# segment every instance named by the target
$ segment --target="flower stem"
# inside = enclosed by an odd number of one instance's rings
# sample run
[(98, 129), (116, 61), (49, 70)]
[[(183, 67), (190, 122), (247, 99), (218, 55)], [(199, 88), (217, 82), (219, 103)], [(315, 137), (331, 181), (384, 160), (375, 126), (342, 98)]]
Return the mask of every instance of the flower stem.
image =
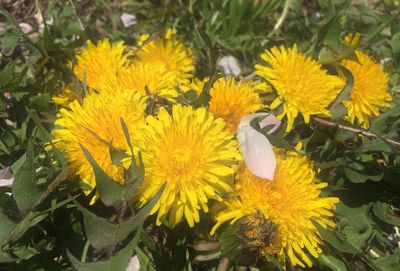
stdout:
[(378, 138), (382, 140), (387, 143), (400, 147), (400, 142), (396, 141), (395, 140), (386, 138), (380, 135), (375, 134), (367, 131), (360, 128), (347, 126), (340, 124), (321, 118), (317, 117), (313, 117), (312, 119), (319, 124), (326, 126), (332, 127), (336, 127), (339, 129), (359, 134), (363, 135), (370, 138)]

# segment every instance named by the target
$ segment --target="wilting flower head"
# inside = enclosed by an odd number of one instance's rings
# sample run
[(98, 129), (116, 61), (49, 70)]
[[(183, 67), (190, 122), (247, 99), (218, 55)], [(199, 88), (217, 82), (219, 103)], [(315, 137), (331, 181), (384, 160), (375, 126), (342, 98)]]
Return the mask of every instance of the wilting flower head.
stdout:
[(92, 189), (84, 192), (88, 194), (96, 186), (94, 173), (90, 164), (81, 148), (80, 144), (87, 148), (101, 168), (116, 181), (122, 183), (123, 181), (123, 169), (119, 166), (113, 164), (110, 156), (109, 147), (109, 142), (115, 148), (127, 151), (128, 147), (121, 125), (121, 118), (125, 121), (131, 133), (135, 133), (136, 127), (144, 121), (145, 102), (141, 100), (141, 96), (135, 92), (129, 91), (119, 91), (117, 96), (109, 92), (105, 92), (98, 94), (92, 92), (85, 97), (82, 105), (77, 101), (72, 102), (68, 108), (61, 109), (58, 115), (55, 123), (58, 127), (53, 132), (55, 146), (67, 153), (67, 158), (70, 164), (69, 171), (71, 176), (78, 175), (82, 181), (89, 185)]
[(256, 73), (266, 79), (276, 89), (278, 96), (270, 105), (273, 110), (283, 103), (283, 112), (279, 117), (281, 118), (286, 115), (287, 119), (287, 131), (291, 131), (296, 116), (300, 113), (302, 114), (305, 122), (308, 123), (311, 115), (322, 115), (329, 116), (330, 114), (327, 107), (336, 97), (344, 85), (344, 81), (339, 77), (330, 75), (324, 70), (320, 64), (311, 58), (302, 54), (297, 51), (297, 47), (295, 44), (293, 48), (287, 49), (283, 46), (279, 47), (274, 47), (270, 50), (263, 53), (261, 57), (269, 66), (259, 65), (255, 65)]
[[(334, 226), (332, 220), (333, 210), (339, 199), (333, 197), (327, 198), (320, 197), (321, 189), (327, 186), (326, 182), (317, 184), (311, 162), (305, 157), (293, 152), (277, 151), (277, 165), (273, 181), (266, 181), (253, 175), (243, 164), (239, 170), (235, 190), (237, 197), (224, 201), (225, 207), (216, 217), (217, 223), (212, 230), (212, 235), (222, 223), (228, 221), (232, 224), (238, 221), (239, 225), (243, 223), (242, 218), (257, 215), (250, 220), (259, 219), (257, 213), (260, 212), (265, 220), (272, 223), (276, 232), (269, 234), (272, 240), (267, 240), (263, 247), (259, 248), (260, 254), (276, 255), (283, 263), (286, 259), (286, 254), (293, 265), (299, 265), (303, 267), (312, 265), (311, 256), (317, 258), (321, 252), (321, 237), (315, 225), (315, 222), (325, 228)], [(266, 225), (271, 229), (270, 223), (260, 223)]]
[(365, 53), (358, 50), (355, 51), (358, 59), (358, 62), (351, 60), (344, 60), (340, 63), (351, 72), (354, 79), (354, 84), (351, 93), (351, 101), (343, 101), (343, 103), (346, 107), (348, 111), (346, 119), (353, 123), (359, 123), (365, 128), (369, 128), (369, 118), (372, 116), (378, 116), (380, 108), (388, 107), (391, 105), (387, 102), (391, 101), (391, 96), (388, 90), (388, 85), (389, 77), (373, 59)]
[(165, 98), (171, 100), (177, 97), (179, 93), (175, 90), (176, 84), (175, 79), (173, 73), (166, 69), (165, 65), (161, 64), (147, 63), (138, 63), (127, 68), (122, 70), (118, 78), (117, 87), (123, 89), (130, 89), (139, 92), (143, 97), (152, 96), (157, 96)]
[(79, 50), (76, 55), (77, 63), (73, 70), (75, 74), (82, 82), (85, 75), (85, 78), (87, 85), (95, 89), (99, 89), (106, 83), (115, 80), (120, 69), (129, 64), (128, 58), (131, 54), (124, 54), (125, 47), (123, 42), (119, 42), (111, 44), (108, 39), (100, 40), (95, 46), (91, 41), (87, 41), (87, 47)]
[(140, 62), (158, 64), (164, 64), (167, 70), (172, 72), (177, 82), (182, 83), (193, 76), (194, 68), (194, 61), (191, 49), (187, 47), (180, 41), (176, 37), (176, 29), (168, 29), (164, 37), (159, 36), (152, 40), (148, 40), (150, 35), (142, 35), (140, 39), (139, 46), (143, 46), (136, 52), (137, 62)]
[(216, 117), (220, 117), (226, 121), (226, 128), (229, 132), (234, 133), (240, 122), (242, 116), (252, 113), (262, 108), (263, 105), (258, 93), (255, 91), (257, 87), (255, 83), (251, 81), (246, 82), (240, 81), (236, 82), (232, 76), (227, 78), (220, 78), (215, 82), (210, 90), (210, 98), (209, 109)]
[(174, 226), (180, 222), (184, 216), (190, 227), (200, 220), (199, 211), (208, 212), (207, 199), (222, 200), (220, 195), (232, 191), (230, 183), (234, 172), (233, 168), (240, 157), (237, 148), (237, 144), (232, 135), (224, 131), (225, 122), (221, 119), (216, 119), (204, 108), (196, 109), (174, 104), (171, 115), (162, 107), (156, 117), (148, 116), (146, 120), (148, 124), (136, 135), (138, 142), (137, 146), (141, 149), (143, 162), (145, 167), (145, 177), (137, 195), (140, 207), (152, 199), (165, 182), (166, 186), (159, 200), (152, 210), (151, 214), (157, 213), (157, 226), (168, 218), (167, 224)]

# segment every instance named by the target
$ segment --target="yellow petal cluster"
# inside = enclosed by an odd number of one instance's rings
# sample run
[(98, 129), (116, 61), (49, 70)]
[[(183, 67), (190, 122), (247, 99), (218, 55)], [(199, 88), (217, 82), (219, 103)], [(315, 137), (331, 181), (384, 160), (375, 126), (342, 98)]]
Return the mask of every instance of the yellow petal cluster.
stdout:
[(222, 200), (221, 195), (232, 191), (231, 184), (234, 172), (234, 167), (240, 157), (238, 152), (236, 140), (228, 133), (224, 131), (225, 122), (221, 119), (217, 119), (204, 108), (195, 109), (179, 105), (174, 105), (170, 114), (162, 107), (156, 117), (152, 116), (147, 116), (146, 123), (141, 132), (136, 134), (137, 146), (141, 149), (143, 162), (145, 167), (145, 177), (137, 195), (140, 208), (151, 200), (164, 183), (166, 186), (159, 200), (151, 211), (151, 215), (157, 212), (157, 226), (164, 222), (173, 227), (185, 218), (190, 227), (200, 220), (200, 211), (208, 212), (209, 208), (207, 204), (209, 199)]
[(262, 60), (266, 62), (268, 66), (262, 65), (255, 65), (256, 73), (268, 81), (276, 90), (278, 97), (271, 103), (271, 108), (274, 109), (283, 104), (282, 112), (279, 116), (280, 118), (287, 117), (287, 131), (291, 130), (295, 119), (299, 113), (303, 115), (304, 121), (308, 123), (311, 115), (318, 115), (331, 116), (327, 108), (344, 86), (344, 80), (336, 76), (330, 75), (324, 70), (320, 64), (311, 58), (298, 52), (296, 44), (291, 48), (287, 49), (282, 46), (278, 47), (274, 47), (268, 51), (265, 51), (261, 56)]
[(124, 69), (120, 73), (117, 83), (115, 84), (117, 89), (129, 89), (138, 92), (144, 97), (162, 97), (172, 101), (178, 96), (178, 92), (176, 90), (176, 81), (173, 72), (170, 71), (163, 65), (158, 64), (141, 62)]
[(250, 81), (245, 82), (241, 81), (236, 82), (232, 76), (227, 78), (220, 78), (215, 82), (210, 90), (210, 95), (209, 110), (217, 117), (224, 119), (227, 123), (226, 128), (230, 133), (235, 133), (242, 116), (249, 114), (261, 109), (263, 106), (260, 96), (256, 91), (256, 86), (254, 82)]
[(343, 101), (343, 103), (346, 107), (348, 112), (346, 119), (352, 123), (356, 123), (361, 124), (363, 128), (369, 128), (369, 118), (373, 116), (378, 116), (381, 108), (390, 107), (389, 101), (392, 99), (388, 89), (389, 76), (382, 70), (380, 65), (375, 62), (369, 55), (358, 50), (355, 51), (359, 62), (352, 60), (344, 60), (340, 63), (351, 72), (354, 80), (353, 88), (351, 92), (351, 101)]
[(109, 150), (109, 144), (116, 148), (127, 151), (128, 147), (121, 124), (121, 118), (125, 121), (131, 133), (135, 133), (136, 127), (144, 122), (145, 103), (137, 93), (130, 91), (119, 91), (117, 96), (107, 92), (99, 94), (92, 92), (85, 97), (81, 105), (76, 99), (66, 108), (62, 108), (59, 112), (55, 123), (57, 128), (52, 132), (55, 146), (67, 154), (67, 158), (69, 163), (69, 174), (72, 176), (78, 175), (82, 181), (89, 185), (91, 189), (84, 192), (88, 194), (95, 188), (96, 184), (93, 170), (80, 145), (85, 146), (102, 169), (117, 182), (123, 183), (123, 169), (112, 163)]
[(193, 78), (194, 66), (194, 59), (191, 49), (183, 45), (185, 44), (176, 38), (176, 29), (168, 29), (164, 36), (158, 36), (152, 39), (146, 34), (141, 36), (139, 44), (140, 47), (136, 53), (136, 63), (140, 62), (160, 64), (165, 65), (166, 69), (172, 72), (177, 82), (183, 85), (189, 79)]
[(87, 47), (80, 49), (76, 55), (77, 62), (74, 71), (75, 76), (81, 81), (85, 78), (87, 85), (95, 89), (99, 89), (107, 83), (117, 80), (118, 73), (121, 69), (129, 64), (129, 53), (123, 53), (126, 49), (123, 42), (118, 42), (113, 44), (112, 45), (108, 39), (100, 40), (95, 46), (91, 41), (87, 41)]
[(327, 186), (327, 183), (318, 183), (310, 161), (305, 157), (293, 152), (277, 151), (277, 166), (273, 181), (268, 181), (255, 176), (242, 164), (239, 170), (235, 190), (237, 197), (228, 199), (224, 203), (226, 207), (216, 217), (217, 223), (211, 231), (212, 235), (220, 225), (228, 221), (232, 224), (245, 216), (261, 212), (267, 220), (271, 221), (276, 227), (277, 231), (269, 245), (261, 249), (262, 254), (276, 255), (283, 262), (288, 258), (293, 265), (306, 266), (312, 267), (311, 257), (317, 258), (322, 251), (320, 247), (322, 240), (315, 225), (316, 223), (325, 228), (334, 226), (332, 219), (334, 209), (338, 199), (333, 197), (321, 198), (321, 189)]

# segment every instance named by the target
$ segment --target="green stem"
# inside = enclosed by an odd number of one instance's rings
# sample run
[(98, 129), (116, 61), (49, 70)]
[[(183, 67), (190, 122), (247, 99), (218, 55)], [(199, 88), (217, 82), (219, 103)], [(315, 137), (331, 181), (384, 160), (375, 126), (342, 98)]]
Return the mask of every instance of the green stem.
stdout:
[(86, 241), (82, 254), (81, 258), (81, 262), (86, 262), (88, 252), (89, 246), (90, 245), (89, 241)]

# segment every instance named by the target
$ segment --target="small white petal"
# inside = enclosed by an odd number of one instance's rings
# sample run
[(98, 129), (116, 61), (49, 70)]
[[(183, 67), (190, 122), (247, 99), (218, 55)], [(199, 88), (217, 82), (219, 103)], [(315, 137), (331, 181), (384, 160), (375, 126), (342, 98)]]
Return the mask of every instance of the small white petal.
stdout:
[(225, 56), (219, 59), (219, 60), (217, 63), (218, 66), (222, 72), (225, 76), (229, 76), (229, 75), (237, 77), (238, 76), (241, 74), (241, 69), (238, 61), (234, 56), (228, 55), (230, 56)]
[(14, 179), (12, 175), (11, 171), (9, 167), (7, 167), (0, 170), (0, 187), (12, 186)]
[(31, 25), (27, 23), (19, 23), (19, 26), (24, 33), (27, 34), (33, 31), (33, 29)]
[(274, 127), (268, 131), (268, 134), (271, 134), (280, 126), (281, 122), (280, 120), (276, 118), (273, 114), (265, 113), (253, 113), (255, 114), (246, 115), (242, 117), (240, 122), (238, 126), (238, 129), (245, 126), (250, 126), (250, 121), (257, 117), (265, 117), (259, 122), (260, 128), (263, 128), (267, 126), (274, 125)]
[(121, 18), (121, 20), (125, 28), (129, 27), (130, 26), (135, 25), (137, 22), (136, 16), (132, 14), (127, 13), (123, 13), (120, 18)]
[(140, 269), (140, 265), (139, 260), (136, 254), (134, 257), (132, 257), (126, 270), (127, 271), (139, 271)]
[(15, 178), (10, 178), (12, 179), (0, 179), (0, 187), (5, 187), (12, 186), (14, 179)]
[(271, 134), (278, 129), (281, 124), (281, 122), (277, 117), (272, 114), (270, 114), (267, 116), (259, 122), (260, 128), (263, 128), (267, 126), (273, 126), (268, 132), (268, 134)]
[(241, 126), (237, 131), (237, 138), (240, 144), (239, 148), (244, 158), (245, 164), (252, 174), (264, 179), (273, 180), (273, 178), (276, 166), (276, 158), (274, 152), (270, 143), (266, 137), (262, 134), (250, 126)]

